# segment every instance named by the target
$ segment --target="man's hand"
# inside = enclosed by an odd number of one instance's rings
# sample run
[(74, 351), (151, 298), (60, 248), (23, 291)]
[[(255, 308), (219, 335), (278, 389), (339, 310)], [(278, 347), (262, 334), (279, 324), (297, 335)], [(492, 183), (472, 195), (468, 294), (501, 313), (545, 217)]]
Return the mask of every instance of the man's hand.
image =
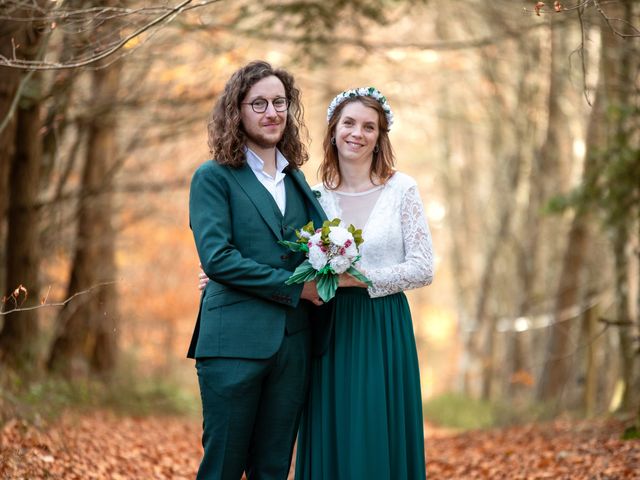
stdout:
[(356, 287), (367, 288), (367, 284), (364, 283), (347, 273), (343, 273), (339, 275), (339, 280), (338, 287)]
[(320, 298), (318, 294), (315, 280), (304, 283), (302, 292), (300, 298), (307, 300), (313, 303), (314, 305), (319, 306), (323, 304), (323, 302)]
[(200, 291), (204, 290), (206, 286), (209, 281), (210, 280), (202, 269), (202, 265), (201, 264), (199, 265), (200, 271), (198, 277), (199, 279), (198, 288)]

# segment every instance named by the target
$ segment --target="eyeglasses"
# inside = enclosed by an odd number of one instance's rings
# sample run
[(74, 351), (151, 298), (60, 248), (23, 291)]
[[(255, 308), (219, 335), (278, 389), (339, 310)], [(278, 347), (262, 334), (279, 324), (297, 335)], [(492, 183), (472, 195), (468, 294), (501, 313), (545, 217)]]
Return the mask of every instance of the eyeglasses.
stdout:
[[(266, 112), (269, 104), (269, 100), (261, 98), (257, 98), (251, 102), (243, 102), (240, 104), (247, 105), (251, 105), (252, 109), (255, 113), (262, 113)], [(278, 112), (283, 112), (287, 110), (289, 105), (288, 99), (284, 97), (277, 97), (271, 101), (275, 111)]]

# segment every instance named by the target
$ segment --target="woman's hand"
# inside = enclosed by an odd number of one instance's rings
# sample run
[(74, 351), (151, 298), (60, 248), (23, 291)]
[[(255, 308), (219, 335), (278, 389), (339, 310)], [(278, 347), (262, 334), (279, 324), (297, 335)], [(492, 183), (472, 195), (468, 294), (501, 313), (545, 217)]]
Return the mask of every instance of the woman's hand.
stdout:
[(367, 288), (367, 284), (357, 279), (351, 275), (347, 273), (343, 273), (339, 275), (339, 280), (338, 287), (354, 287)]
[(317, 306), (321, 306), (323, 303), (322, 299), (318, 296), (316, 281), (312, 280), (303, 284), (303, 289), (299, 298), (307, 300), (311, 302)]
[(198, 289), (201, 291), (205, 289), (206, 286), (210, 279), (207, 276), (202, 269), (202, 265), (201, 264), (199, 265), (200, 271), (198, 277), (199, 281), (198, 285)]

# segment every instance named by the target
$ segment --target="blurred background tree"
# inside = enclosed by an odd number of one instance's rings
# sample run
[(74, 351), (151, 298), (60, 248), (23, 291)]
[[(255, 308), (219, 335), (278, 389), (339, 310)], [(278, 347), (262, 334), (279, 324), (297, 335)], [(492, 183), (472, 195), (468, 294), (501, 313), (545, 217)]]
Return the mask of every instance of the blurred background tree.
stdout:
[(192, 363), (183, 358), (197, 312), (197, 258), (188, 226), (187, 198), (190, 175), (209, 155), (206, 143), (207, 114), (232, 71), (255, 57), (292, 70), (301, 85), (310, 134), (312, 160), (303, 168), (311, 184), (317, 180), (326, 105), (337, 92), (356, 86), (374, 84), (390, 99), (397, 121), (391, 136), (400, 169), (418, 179), (438, 254), (435, 285), (409, 293), (419, 345), (425, 402), (449, 392), (510, 406), (510, 420), (532, 412), (549, 416), (567, 410), (591, 416), (612, 410), (639, 411), (640, 155), (639, 5), (631, 0), (560, 2), (454, 0), (449, 2), (314, 0), (128, 2), (12, 1), (0, 4), (0, 286), (5, 295), (0, 322), (0, 363), (31, 376), (110, 381), (123, 369), (144, 376), (170, 377), (196, 391)]

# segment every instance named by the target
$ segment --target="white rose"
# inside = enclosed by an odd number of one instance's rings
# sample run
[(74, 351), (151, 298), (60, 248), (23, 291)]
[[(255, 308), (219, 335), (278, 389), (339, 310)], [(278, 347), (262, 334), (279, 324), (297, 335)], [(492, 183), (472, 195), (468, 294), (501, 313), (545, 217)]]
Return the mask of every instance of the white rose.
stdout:
[(350, 245), (345, 249), (345, 255), (350, 258), (355, 258), (358, 254), (357, 246), (356, 245), (355, 241), (352, 241)]
[(340, 274), (348, 270), (351, 265), (351, 260), (345, 256), (338, 256), (330, 259), (330, 265), (333, 270), (336, 274)]
[(351, 242), (354, 242), (353, 236), (349, 231), (342, 227), (330, 227), (329, 240), (334, 244), (343, 247), (347, 241), (347, 240), (351, 240)]
[(317, 245), (317, 244), (321, 243), (321, 232), (318, 232), (309, 237), (309, 242), (313, 243), (313, 245)]
[(317, 244), (313, 244), (309, 250), (309, 261), (315, 270), (319, 270), (323, 268), (327, 263), (328, 258), (326, 254), (321, 249)]

